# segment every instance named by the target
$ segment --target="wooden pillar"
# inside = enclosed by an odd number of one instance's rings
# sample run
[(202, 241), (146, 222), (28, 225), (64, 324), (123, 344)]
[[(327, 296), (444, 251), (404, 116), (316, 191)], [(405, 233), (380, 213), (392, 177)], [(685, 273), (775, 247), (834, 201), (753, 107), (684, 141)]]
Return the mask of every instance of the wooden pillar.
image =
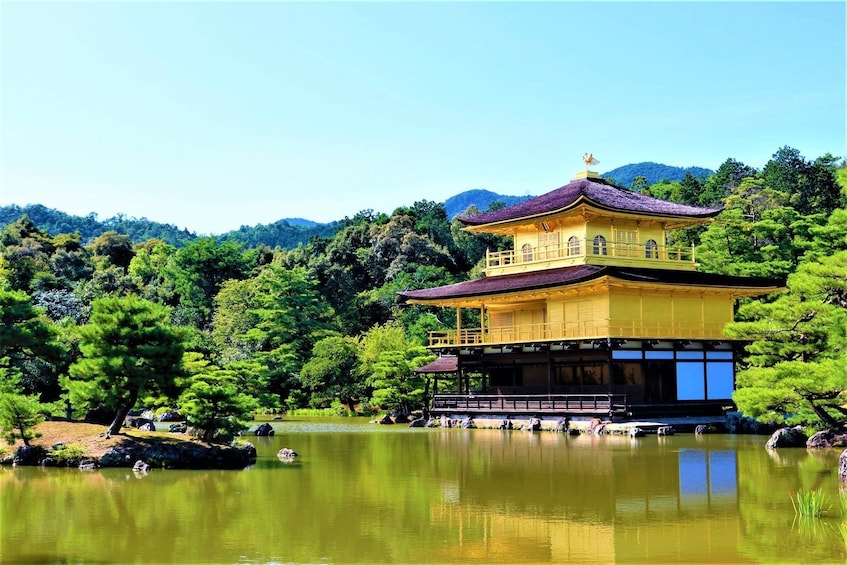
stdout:
[(462, 365), (457, 351), (457, 359), (456, 382), (456, 387), (457, 391), (456, 394), (462, 394)]
[(457, 306), (456, 309), (456, 333), (457, 331), (456, 340), (456, 344), (461, 346), (463, 342), (462, 339), (462, 332), (461, 311), (461, 307)]
[(552, 350), (548, 348), (547, 355), (547, 372), (548, 390), (548, 394), (553, 394), (553, 359)]
[(480, 308), (480, 343), (485, 343), (485, 308), (483, 304)]

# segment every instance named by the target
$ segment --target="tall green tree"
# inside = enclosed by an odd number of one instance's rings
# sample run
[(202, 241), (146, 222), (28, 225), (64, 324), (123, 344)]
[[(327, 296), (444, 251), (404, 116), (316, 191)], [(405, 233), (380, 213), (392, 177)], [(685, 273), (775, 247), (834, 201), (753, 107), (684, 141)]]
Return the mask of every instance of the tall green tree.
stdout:
[(415, 410), (424, 408), (426, 386), (425, 377), (414, 372), (416, 368), (430, 362), (435, 357), (424, 347), (408, 342), (405, 348), (381, 352), (377, 361), (373, 368), (373, 373), (366, 382), (373, 388), (371, 402), (384, 410), (408, 415)]
[(100, 299), (94, 302), (89, 323), (80, 329), (80, 348), (82, 357), (70, 367), (70, 377), (63, 380), (63, 384), (69, 391), (73, 404), (82, 403), (92, 406), (102, 405), (115, 410), (115, 416), (109, 427), (110, 433), (119, 433), (127, 414), (147, 392), (176, 396), (176, 380), (182, 373), (181, 363), (183, 352), (183, 331), (169, 324), (170, 312), (168, 308), (131, 295), (124, 297)]
[(252, 267), (251, 258), (244, 253), (241, 245), (232, 241), (226, 241), (219, 244), (214, 238), (208, 237), (199, 239), (178, 250), (174, 257), (174, 265), (165, 267), (167, 277), (179, 299), (177, 310), (178, 316), (182, 322), (192, 324), (201, 329), (206, 329), (210, 326), (214, 299), (224, 282), (232, 279), (241, 280), (249, 277)]
[(728, 158), (725, 162), (721, 164), (717, 171), (704, 182), (703, 187), (698, 200), (699, 205), (709, 207), (721, 205), (722, 201), (736, 189), (739, 187), (741, 182), (746, 178), (755, 176), (757, 172), (754, 168), (748, 166), (732, 158)]
[(36, 396), (18, 394), (11, 392), (0, 392), (0, 431), (7, 442), (11, 445), (18, 439), (22, 439), (25, 446), (29, 446), (29, 440), (40, 436), (33, 428), (45, 418), (42, 413), (43, 409)]
[(29, 291), (53, 288), (56, 286), (56, 280), (50, 269), (50, 257), (55, 249), (52, 239), (45, 231), (39, 229), (26, 215), (0, 230), (0, 250), (3, 260), (0, 264), (0, 274), (7, 282), (12, 289)]
[(315, 344), (311, 357), (303, 366), (299, 376), (304, 388), (312, 393), (312, 404), (316, 406), (325, 406), (336, 398), (348, 407), (351, 413), (355, 411), (355, 404), (366, 393), (366, 387), (360, 376), (358, 354), (358, 343), (353, 337), (331, 336), (322, 339)]
[(269, 396), (264, 396), (264, 402), (276, 397), (277, 402), (286, 397), (291, 390), (299, 387), (298, 373), (310, 355), (315, 343), (326, 336), (336, 334), (338, 330), (332, 308), (317, 292), (317, 284), (304, 268), (287, 269), (274, 264), (266, 266), (254, 277), (244, 281), (227, 283), (218, 299), (213, 336), (225, 356), (221, 358), (224, 368), (238, 371), (242, 374), (249, 374)]
[(247, 428), (247, 424), (251, 421), (257, 404), (254, 398), (245, 393), (236, 376), (230, 371), (220, 369), (194, 353), (188, 353), (185, 365), (190, 375), (187, 389), (179, 396), (178, 403), (180, 413), (186, 416), (189, 425), (201, 431), (200, 437), (206, 441), (213, 441), (217, 438), (227, 438)]
[(30, 297), (23, 291), (0, 290), (0, 369), (4, 370), (4, 381), (14, 380), (16, 385), (22, 386), (25, 391), (32, 394), (43, 392), (31, 370), (35, 364), (57, 377), (52, 368), (61, 361), (64, 351), (57, 339), (57, 331), (49, 319), (36, 309)]
[(756, 300), (744, 305), (738, 312), (739, 321), (726, 327), (729, 337), (750, 340), (743, 368), (738, 375), (734, 400), (743, 413), (764, 421), (814, 423), (837, 427), (843, 423), (847, 414), (843, 406), (847, 400), (847, 296), (847, 251), (841, 251), (831, 256), (804, 262), (787, 280), (788, 291), (773, 301)]

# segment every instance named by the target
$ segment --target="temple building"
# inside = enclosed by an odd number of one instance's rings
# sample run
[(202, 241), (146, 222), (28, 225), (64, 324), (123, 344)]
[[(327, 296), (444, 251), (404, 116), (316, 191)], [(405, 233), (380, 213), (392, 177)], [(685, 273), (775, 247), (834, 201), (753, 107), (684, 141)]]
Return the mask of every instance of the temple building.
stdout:
[[(710, 222), (722, 209), (677, 204), (619, 188), (588, 169), (590, 154), (585, 167), (572, 182), (551, 192), (499, 210), (459, 218), (467, 232), (506, 235), (514, 241), (511, 250), (487, 252), (484, 277), (455, 284), (399, 293), (406, 303), (456, 309), (455, 329), (431, 333), (429, 347), (455, 365), (449, 394), (435, 394), (432, 413), (610, 416), (622, 419), (655, 416), (719, 415), (732, 408), (736, 359), (743, 345), (724, 336), (723, 329), (733, 318), (737, 298), (769, 294), (782, 289), (782, 281), (698, 272), (693, 248), (675, 246), (668, 238), (672, 230)], [(462, 320), (477, 319), (472, 327)]]

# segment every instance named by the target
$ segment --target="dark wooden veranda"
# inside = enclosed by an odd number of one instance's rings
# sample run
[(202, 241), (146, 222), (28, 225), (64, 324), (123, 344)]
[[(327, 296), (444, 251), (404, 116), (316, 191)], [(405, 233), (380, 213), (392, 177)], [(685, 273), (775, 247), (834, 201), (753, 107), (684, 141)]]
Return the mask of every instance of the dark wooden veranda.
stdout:
[(501, 394), (437, 394), (432, 397), (431, 414), (438, 415), (465, 414), (477, 416), (494, 415), (513, 416), (585, 416), (610, 418), (625, 417), (628, 413), (626, 394), (541, 394), (537, 395)]

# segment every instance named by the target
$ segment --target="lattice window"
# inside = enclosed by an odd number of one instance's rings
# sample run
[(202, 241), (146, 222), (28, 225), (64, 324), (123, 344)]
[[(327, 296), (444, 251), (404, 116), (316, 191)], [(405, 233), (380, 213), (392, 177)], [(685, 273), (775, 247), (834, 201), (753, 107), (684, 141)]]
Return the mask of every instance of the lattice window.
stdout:
[(601, 235), (596, 235), (593, 240), (593, 255), (607, 255), (607, 243), (605, 237)]

